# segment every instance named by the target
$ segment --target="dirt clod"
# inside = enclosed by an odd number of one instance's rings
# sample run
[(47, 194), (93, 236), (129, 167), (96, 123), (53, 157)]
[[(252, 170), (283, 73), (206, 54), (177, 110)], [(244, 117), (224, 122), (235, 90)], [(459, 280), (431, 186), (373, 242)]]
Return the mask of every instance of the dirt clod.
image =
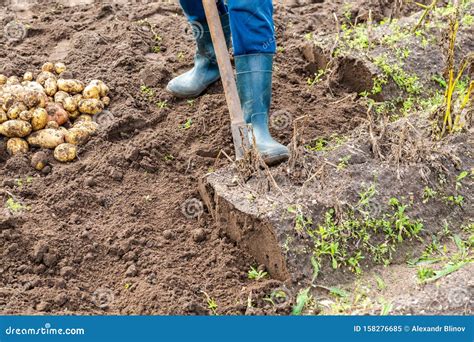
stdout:
[(203, 242), (207, 238), (207, 234), (205, 230), (200, 228), (199, 228), (192, 231), (192, 236), (193, 240), (197, 243)]

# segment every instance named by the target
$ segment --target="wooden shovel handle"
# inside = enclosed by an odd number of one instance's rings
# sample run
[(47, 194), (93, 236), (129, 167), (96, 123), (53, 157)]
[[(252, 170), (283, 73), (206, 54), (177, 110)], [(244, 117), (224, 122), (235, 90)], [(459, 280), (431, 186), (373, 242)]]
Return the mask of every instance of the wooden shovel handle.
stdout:
[(203, 0), (203, 4), (214, 47), (219, 68), (222, 82), (231, 118), (232, 124), (244, 124), (245, 122), (240, 99), (238, 93), (228, 50), (219, 14), (216, 3), (216, 0)]

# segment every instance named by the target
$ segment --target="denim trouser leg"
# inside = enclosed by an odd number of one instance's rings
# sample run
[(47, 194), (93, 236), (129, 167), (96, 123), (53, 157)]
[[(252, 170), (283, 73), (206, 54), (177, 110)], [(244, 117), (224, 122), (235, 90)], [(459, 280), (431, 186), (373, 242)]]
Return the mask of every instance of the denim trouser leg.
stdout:
[[(241, 55), (267, 53), (275, 53), (276, 47), (273, 19), (273, 9), (272, 0), (228, 0), (228, 9), (230, 16), (234, 54), (237, 56)], [(205, 13), (201, 1), (197, 0), (180, 0), (180, 3), (189, 21), (205, 21)], [(224, 14), (227, 10), (223, 0), (218, 0), (219, 13)]]
[[(205, 12), (201, 0), (180, 0), (180, 4), (187, 17), (189, 21), (193, 21), (206, 22)], [(223, 0), (218, 0), (217, 4), (220, 15), (227, 13), (227, 9), (225, 5)]]
[(235, 56), (252, 54), (275, 53), (276, 49), (275, 33), (273, 19), (273, 7), (272, 0), (228, 0), (228, 4), (229, 10), (234, 51)]

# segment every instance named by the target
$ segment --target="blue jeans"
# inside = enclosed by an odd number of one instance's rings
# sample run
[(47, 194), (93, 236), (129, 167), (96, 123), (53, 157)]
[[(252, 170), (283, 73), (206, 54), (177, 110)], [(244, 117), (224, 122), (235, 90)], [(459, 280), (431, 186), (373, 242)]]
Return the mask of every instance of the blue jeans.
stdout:
[[(276, 49), (275, 31), (273, 21), (273, 9), (272, 0), (228, 0), (227, 7), (223, 0), (219, 0), (217, 4), (220, 13), (223, 14), (229, 13), (234, 51), (235, 56), (262, 53), (275, 53)], [(189, 21), (206, 22), (205, 13), (201, 0), (180, 0), (180, 3)]]

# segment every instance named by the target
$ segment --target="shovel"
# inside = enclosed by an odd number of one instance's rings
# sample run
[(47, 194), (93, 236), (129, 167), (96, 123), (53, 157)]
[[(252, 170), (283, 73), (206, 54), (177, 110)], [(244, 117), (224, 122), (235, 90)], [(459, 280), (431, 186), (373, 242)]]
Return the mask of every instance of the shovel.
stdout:
[(219, 14), (215, 0), (203, 0), (203, 5), (208, 23), (219, 69), (229, 111), (231, 119), (231, 128), (236, 157), (237, 160), (241, 160), (244, 156), (245, 150), (249, 150), (251, 146), (249, 139), (251, 128), (245, 121), (243, 112), (241, 106), (241, 102), (239, 97), (228, 50)]

